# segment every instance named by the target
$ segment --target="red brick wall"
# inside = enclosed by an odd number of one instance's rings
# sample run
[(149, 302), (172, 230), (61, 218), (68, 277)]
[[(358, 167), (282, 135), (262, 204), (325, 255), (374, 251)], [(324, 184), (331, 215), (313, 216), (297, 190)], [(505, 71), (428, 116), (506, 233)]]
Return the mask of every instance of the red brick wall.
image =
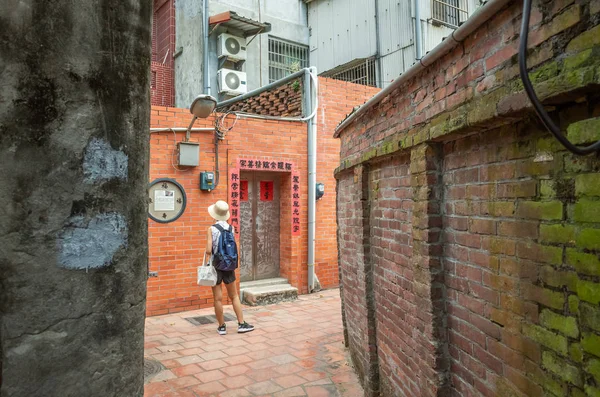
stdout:
[(317, 161), (317, 182), (324, 183), (325, 187), (325, 196), (317, 202), (316, 211), (316, 232), (317, 240), (315, 250), (316, 272), (322, 285), (327, 288), (339, 285), (338, 268), (338, 257), (336, 227), (336, 183), (334, 172), (339, 163), (340, 154), (340, 140), (332, 138), (334, 129), (346, 115), (351, 112), (354, 107), (360, 105), (377, 93), (380, 89), (327, 78), (319, 78), (319, 110), (317, 114), (317, 148), (318, 152)]
[(162, 64), (154, 61), (151, 64), (151, 104), (154, 106), (161, 106), (165, 107), (172, 106), (174, 102), (174, 87), (173, 83), (174, 79), (174, 74), (173, 67), (166, 64)]
[(153, 18), (152, 45), (151, 82), (151, 104), (155, 106), (163, 106), (168, 107), (174, 105), (174, 60), (173, 56), (175, 48), (175, 12), (173, 0), (155, 0)]
[[(566, 151), (539, 123), (520, 85), (516, 54), (521, 5), (514, 1), (445, 57), (403, 85), (340, 132), (342, 157), (337, 171), (340, 262), (345, 329), (350, 350), (367, 395), (446, 396), (579, 396), (600, 394), (600, 305), (600, 262), (600, 161), (597, 156), (577, 157)], [(597, 95), (600, 42), (599, 2), (565, 0), (534, 3), (529, 66), (536, 90), (574, 144), (588, 144), (600, 139), (600, 100)]]
[[(290, 237), (291, 215), (289, 198), (284, 192), (290, 192), (289, 174), (283, 175), (281, 183), (281, 274), (303, 293), (307, 293), (307, 131), (305, 123), (268, 121), (241, 118), (220, 145), (219, 155), (221, 176), (220, 186), (210, 193), (200, 192), (199, 187), (199, 172), (214, 170), (214, 148), (212, 132), (192, 132), (192, 140), (201, 144), (201, 166), (180, 171), (174, 169), (170, 159), (176, 164), (175, 143), (183, 139), (184, 133), (163, 132), (151, 134), (151, 153), (150, 180), (163, 177), (174, 178), (184, 186), (188, 199), (188, 205), (183, 216), (173, 223), (161, 225), (149, 220), (150, 270), (159, 272), (159, 278), (150, 278), (148, 284), (148, 315), (154, 315), (205, 307), (212, 305), (210, 289), (196, 286), (195, 273), (204, 248), (205, 230), (212, 223), (205, 208), (219, 199), (228, 200), (227, 171), (235, 166), (239, 158), (278, 160), (289, 160), (295, 163), (301, 179), (302, 193), (302, 237)], [(352, 107), (368, 98), (374, 89), (327, 79), (322, 86), (318, 139), (318, 180), (327, 184), (326, 196), (317, 203), (316, 271), (323, 288), (338, 287), (339, 281), (336, 243), (335, 198), (333, 170), (339, 159), (339, 141), (332, 138), (334, 126)], [(187, 127), (191, 119), (190, 110), (153, 106), (151, 117), (151, 127)], [(195, 127), (213, 127), (214, 118), (195, 122)]]
[[(148, 282), (148, 316), (193, 309), (212, 305), (212, 294), (210, 288), (196, 286), (196, 268), (201, 262), (205, 244), (206, 228), (213, 223), (207, 211), (209, 205), (220, 199), (228, 201), (228, 169), (236, 167), (238, 158), (259, 158), (265, 160), (289, 160), (296, 164), (301, 175), (306, 175), (306, 156), (296, 148), (306, 146), (306, 126), (302, 123), (297, 123), (240, 119), (220, 145), (219, 152), (220, 182), (217, 188), (209, 193), (199, 191), (199, 172), (214, 169), (214, 153), (213, 134), (209, 132), (193, 132), (191, 141), (200, 143), (200, 166), (178, 171), (174, 169), (171, 160), (176, 164), (175, 142), (184, 139), (184, 133), (160, 132), (151, 135), (151, 153), (150, 180), (166, 177), (174, 178), (185, 188), (188, 202), (185, 212), (177, 221), (167, 224), (160, 224), (149, 220), (149, 251), (150, 270), (159, 272), (159, 278), (150, 278)], [(301, 221), (302, 237), (291, 237), (291, 227), (282, 226), (282, 249), (281, 268), (289, 278), (290, 283), (298, 288), (300, 293), (306, 293), (306, 211), (302, 211)], [(191, 119), (188, 109), (152, 107), (152, 127), (187, 127)], [(196, 122), (196, 127), (210, 127), (214, 125), (213, 118)], [(305, 183), (301, 188), (302, 205), (306, 207), (307, 191)], [(287, 188), (284, 183), (282, 190)]]

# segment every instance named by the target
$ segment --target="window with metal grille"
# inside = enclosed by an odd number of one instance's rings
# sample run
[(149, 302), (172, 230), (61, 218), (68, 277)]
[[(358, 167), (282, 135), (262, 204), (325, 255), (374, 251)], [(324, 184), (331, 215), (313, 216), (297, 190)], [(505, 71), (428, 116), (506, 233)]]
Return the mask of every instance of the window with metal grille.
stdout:
[(375, 58), (363, 58), (361, 59), (357, 59), (346, 64), (337, 67), (321, 74), (322, 76), (344, 81), (375, 87), (377, 86)]
[(308, 46), (291, 42), (271, 36), (269, 36), (269, 82), (273, 82), (281, 79), (303, 68), (308, 67), (309, 54), (309, 50)]
[(452, 28), (456, 28), (468, 18), (468, 9), (467, 0), (432, 0), (432, 16), (433, 22), (437, 22), (439, 24), (445, 25)]

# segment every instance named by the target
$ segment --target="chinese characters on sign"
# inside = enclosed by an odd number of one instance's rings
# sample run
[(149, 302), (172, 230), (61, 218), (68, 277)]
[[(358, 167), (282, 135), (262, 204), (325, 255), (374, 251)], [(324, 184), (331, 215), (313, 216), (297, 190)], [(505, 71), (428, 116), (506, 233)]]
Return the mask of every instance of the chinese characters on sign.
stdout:
[(272, 181), (260, 181), (260, 201), (273, 201), (274, 191), (274, 182)]
[(271, 171), (288, 172), (292, 172), (295, 168), (293, 163), (291, 162), (267, 160), (249, 159), (240, 159), (238, 161), (239, 169), (244, 170), (264, 170)]
[[(241, 191), (240, 187), (239, 170), (237, 169), (230, 169), (229, 174), (229, 185), (230, 202), (229, 200), (230, 208), (230, 215), (231, 213), (230, 222), (234, 229), (236, 234), (239, 234), (239, 209), (240, 195)], [(246, 182), (246, 189), (247, 187), (247, 180)], [(246, 195), (247, 198), (247, 192)]]
[[(291, 173), (292, 181), (291, 190), (292, 236), (301, 236), (301, 218), (300, 177), (293, 162), (276, 160), (252, 159), (238, 159), (238, 168), (234, 169), (230, 171), (230, 193), (231, 223), (235, 228), (237, 233), (239, 233), (239, 214), (240, 202), (248, 200), (248, 181), (240, 181), (240, 170), (253, 170), (283, 172)], [(260, 181), (260, 201), (272, 201), (274, 192), (274, 183), (271, 181)]]
[(297, 173), (293, 172), (292, 175), (292, 236), (300, 236), (300, 179)]
[(246, 180), (241, 180), (240, 183), (240, 187), (239, 198), (240, 202), (244, 202), (248, 201), (248, 181)]

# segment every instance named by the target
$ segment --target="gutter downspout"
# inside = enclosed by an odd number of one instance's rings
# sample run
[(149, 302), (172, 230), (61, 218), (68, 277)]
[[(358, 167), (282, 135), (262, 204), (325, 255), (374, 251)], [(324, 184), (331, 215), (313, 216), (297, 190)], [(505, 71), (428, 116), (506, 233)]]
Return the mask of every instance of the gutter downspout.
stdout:
[(401, 75), (388, 86), (375, 95), (355, 112), (343, 121), (335, 130), (334, 137), (338, 137), (342, 130), (352, 123), (358, 117), (374, 106), (407, 81), (448, 53), (457, 45), (467, 38), (471, 34), (504, 7), (513, 0), (489, 0), (486, 4), (481, 7), (462, 25), (441, 43), (423, 57), (420, 62), (414, 65)]
[(376, 79), (376, 87), (383, 87), (382, 63), (381, 61), (382, 57), (381, 52), (380, 23), (379, 0), (375, 0), (375, 8), (376, 30), (376, 49), (377, 55), (376, 53), (377, 71), (378, 75)]
[(203, 74), (204, 90), (205, 94), (210, 95), (211, 93), (211, 88), (209, 70), (209, 18), (208, 13), (209, 5), (208, 7), (209, 0), (203, 0), (203, 23), (204, 27), (203, 32), (203, 70)]
[[(308, 275), (308, 293), (312, 293), (315, 288), (315, 240), (316, 218), (316, 168), (317, 146), (317, 139), (316, 112), (314, 116), (307, 121), (308, 148), (308, 261), (307, 265)], [(311, 104), (316, 103), (312, 97), (317, 95), (318, 91), (316, 86), (311, 90), (311, 74), (316, 77), (317, 73), (315, 67), (311, 67), (310, 72), (305, 74), (304, 83), (306, 88), (304, 92), (308, 93), (305, 98), (307, 113), (312, 110)]]
[(416, 60), (419, 61), (422, 59), (422, 31), (421, 27), (420, 8), (419, 0), (414, 0), (415, 10), (415, 36), (416, 56)]

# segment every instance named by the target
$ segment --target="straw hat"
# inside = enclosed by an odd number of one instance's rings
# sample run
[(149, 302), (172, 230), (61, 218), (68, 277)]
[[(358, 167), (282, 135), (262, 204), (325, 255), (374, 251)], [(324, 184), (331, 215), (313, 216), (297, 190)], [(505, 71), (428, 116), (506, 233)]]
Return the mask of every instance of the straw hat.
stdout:
[(230, 218), (229, 205), (225, 201), (219, 200), (214, 204), (208, 207), (208, 211), (211, 216), (216, 220), (221, 221), (226, 221)]

